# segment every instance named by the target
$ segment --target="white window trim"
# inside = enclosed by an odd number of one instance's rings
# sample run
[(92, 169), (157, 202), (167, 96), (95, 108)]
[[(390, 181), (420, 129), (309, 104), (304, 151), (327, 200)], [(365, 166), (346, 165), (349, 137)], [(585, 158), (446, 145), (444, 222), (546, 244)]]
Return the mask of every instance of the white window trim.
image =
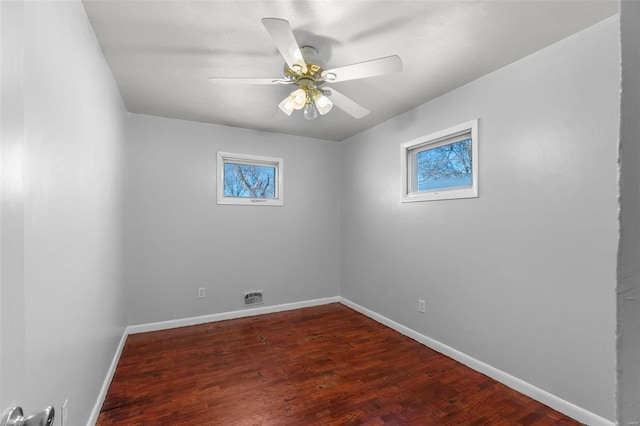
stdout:
[[(478, 189), (478, 169), (479, 149), (478, 126), (479, 119), (476, 119), (471, 121), (418, 138), (405, 142), (401, 144), (401, 167), (402, 189), (402, 202), (414, 202), (440, 200), (471, 198), (475, 198), (479, 196)], [(414, 166), (408, 160), (410, 151), (421, 147), (435, 148), (439, 145), (449, 144), (452, 137), (471, 132), (472, 146), (472, 186), (463, 188), (439, 189), (429, 191), (411, 192), (411, 178)]]
[[(284, 206), (284, 182), (283, 178), (284, 172), (284, 162), (282, 158), (223, 152), (217, 152), (217, 204), (232, 205), (248, 205), (271, 206)], [(237, 162), (243, 164), (249, 164), (259, 166), (270, 166), (275, 167), (275, 198), (224, 197), (224, 164), (227, 162)]]

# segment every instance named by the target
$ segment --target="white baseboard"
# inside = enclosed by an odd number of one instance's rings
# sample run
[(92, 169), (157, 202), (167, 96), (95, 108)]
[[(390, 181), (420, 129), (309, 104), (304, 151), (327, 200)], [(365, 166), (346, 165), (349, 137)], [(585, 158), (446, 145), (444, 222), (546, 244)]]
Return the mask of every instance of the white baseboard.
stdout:
[(99, 415), (110, 385), (115, 373), (117, 365), (124, 347), (128, 335), (125, 329), (117, 348), (106, 376), (104, 380), (96, 402), (90, 416), (87, 426), (94, 426), (98, 419)]
[(166, 321), (130, 326), (126, 329), (126, 334), (135, 334), (145, 332), (155, 331), (207, 323), (258, 315), (297, 309), (306, 307), (322, 305), (332, 303), (336, 303), (340, 300), (336, 297), (331, 297), (271, 306), (260, 307), (207, 315), (196, 317)]
[(503, 384), (589, 426), (615, 426), (615, 423), (560, 398), (531, 384), (487, 364), (444, 344), (340, 296), (332, 297), (265, 307), (247, 309), (176, 320), (129, 326), (125, 330), (119, 344), (93, 410), (87, 426), (94, 426), (97, 420), (118, 362), (128, 335), (145, 332), (162, 330), (238, 318), (297, 309), (333, 303), (341, 303), (405, 335)]
[(560, 398), (548, 392), (457, 350), (394, 321), (340, 296), (338, 298), (339, 302), (365, 315), (370, 318), (387, 326), (465, 365), (515, 390), (589, 426), (615, 426), (615, 423)]

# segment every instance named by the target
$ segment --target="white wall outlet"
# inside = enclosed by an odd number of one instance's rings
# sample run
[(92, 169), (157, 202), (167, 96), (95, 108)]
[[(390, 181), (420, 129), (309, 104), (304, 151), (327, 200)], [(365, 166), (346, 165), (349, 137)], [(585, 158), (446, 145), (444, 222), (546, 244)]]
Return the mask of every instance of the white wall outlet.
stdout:
[(639, 426), (639, 422), (637, 421), (629, 421), (628, 424), (628, 426)]
[(418, 309), (420, 313), (425, 313), (426, 311), (426, 304), (425, 300), (421, 299), (419, 299), (418, 302)]
[(64, 403), (62, 404), (60, 412), (61, 426), (67, 426), (68, 424), (68, 399), (65, 399)]
[(204, 287), (200, 287), (199, 289), (198, 287), (198, 298), (205, 298), (205, 289)]

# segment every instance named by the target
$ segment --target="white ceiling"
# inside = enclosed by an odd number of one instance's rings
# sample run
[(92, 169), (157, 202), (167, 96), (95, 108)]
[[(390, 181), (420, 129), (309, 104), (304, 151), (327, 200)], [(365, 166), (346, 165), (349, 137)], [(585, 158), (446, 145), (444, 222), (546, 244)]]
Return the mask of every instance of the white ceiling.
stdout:
[[(339, 141), (437, 97), (617, 13), (617, 2), (565, 0), (541, 1), (325, 1), (293, 0), (253, 1), (84, 0), (84, 5), (129, 111), (139, 113)], [(312, 121), (306, 121), (298, 110), (290, 118), (278, 109), (278, 104), (292, 90), (290, 86), (225, 86), (210, 84), (208, 77), (240, 77), (281, 78), (284, 62), (261, 22), (262, 17), (275, 17), (289, 20), (300, 45), (313, 45), (330, 68), (395, 54), (401, 56), (404, 66), (402, 73), (332, 84), (335, 88), (370, 110), (371, 114), (358, 120), (335, 108), (326, 115)]]

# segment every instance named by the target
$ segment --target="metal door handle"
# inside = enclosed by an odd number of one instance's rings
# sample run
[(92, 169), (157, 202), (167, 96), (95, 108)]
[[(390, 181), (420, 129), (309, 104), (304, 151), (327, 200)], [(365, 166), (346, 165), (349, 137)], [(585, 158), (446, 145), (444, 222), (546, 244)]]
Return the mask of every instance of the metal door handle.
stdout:
[(0, 422), (0, 426), (52, 426), (55, 412), (54, 408), (50, 406), (42, 410), (32, 413), (28, 417), (24, 418), (22, 407), (17, 406), (10, 409), (5, 413)]

